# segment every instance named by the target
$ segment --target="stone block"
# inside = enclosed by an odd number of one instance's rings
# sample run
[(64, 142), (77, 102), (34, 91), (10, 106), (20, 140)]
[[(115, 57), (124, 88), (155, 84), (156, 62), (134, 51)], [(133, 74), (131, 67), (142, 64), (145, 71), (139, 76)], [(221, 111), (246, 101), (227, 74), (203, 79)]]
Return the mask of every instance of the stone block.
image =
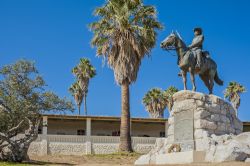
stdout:
[(250, 163), (250, 158), (247, 158), (245, 161), (245, 162)]
[(194, 110), (196, 109), (195, 100), (193, 99), (190, 99), (186, 100), (175, 102), (172, 108), (172, 111), (171, 112), (175, 114), (180, 112), (183, 111), (190, 110)]
[(197, 111), (199, 112), (195, 111), (194, 114), (194, 119), (203, 119), (211, 115), (212, 114), (204, 109), (200, 109), (202, 110)]
[(213, 95), (209, 95), (209, 98), (206, 99), (210, 99), (206, 101), (209, 101), (217, 105), (220, 105), (221, 98), (220, 98), (217, 96)]
[(221, 106), (213, 103), (211, 104), (205, 104), (206, 109), (209, 109), (207, 110), (213, 113), (220, 114), (222, 114), (220, 107)]
[(159, 164), (159, 165), (166, 164), (184, 164), (197, 162), (197, 163), (206, 161), (205, 160), (205, 152), (201, 151), (202, 152), (194, 151), (190, 151), (186, 152), (182, 152), (163, 154), (156, 155), (156, 165)]
[(210, 121), (219, 122), (221, 119), (219, 114), (212, 114), (210, 118), (212, 120)]
[(215, 130), (217, 127), (217, 125), (213, 122), (203, 119), (199, 119), (201, 120), (196, 120), (194, 126), (196, 129), (204, 129)]
[(221, 122), (226, 123), (230, 123), (229, 117), (228, 119), (226, 116), (222, 115), (220, 116)]
[(203, 129), (196, 129), (194, 133), (194, 138), (197, 139), (203, 138)]
[(173, 135), (174, 133), (174, 125), (170, 125), (168, 128), (168, 134), (167, 132), (168, 136), (170, 135)]
[(218, 122), (217, 124), (217, 128), (216, 131), (220, 131), (221, 132), (222, 131), (224, 135), (226, 130), (226, 125), (227, 124)]
[(204, 101), (200, 100), (195, 100), (196, 102), (197, 107), (204, 107), (205, 103)]
[(168, 120), (168, 124), (170, 125), (174, 124), (174, 117), (169, 117)]
[(225, 141), (225, 136), (218, 137), (216, 138), (222, 141), (216, 141), (218, 142), (213, 148), (208, 150), (206, 156), (206, 161), (209, 162), (216, 162), (235, 161), (245, 161), (248, 157), (250, 154), (250, 133), (243, 133), (237, 136), (229, 136)]
[(173, 100), (176, 101), (180, 101), (188, 99), (203, 100), (205, 100), (205, 97), (206, 95), (202, 93), (190, 91), (191, 90), (183, 90), (181, 91), (180, 91), (174, 94), (173, 96)]
[(149, 155), (142, 155), (140, 158), (135, 161), (134, 165), (149, 165), (151, 160), (152, 160), (151, 156)]

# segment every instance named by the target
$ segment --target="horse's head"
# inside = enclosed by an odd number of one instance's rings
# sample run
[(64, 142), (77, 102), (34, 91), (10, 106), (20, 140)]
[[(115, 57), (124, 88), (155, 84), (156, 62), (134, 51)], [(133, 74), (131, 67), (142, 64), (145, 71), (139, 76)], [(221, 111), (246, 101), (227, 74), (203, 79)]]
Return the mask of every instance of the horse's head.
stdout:
[(164, 49), (171, 50), (176, 49), (178, 44), (178, 39), (182, 40), (181, 39), (181, 38), (179, 34), (177, 33), (179, 32), (173, 32), (168, 36), (161, 42), (160, 47)]

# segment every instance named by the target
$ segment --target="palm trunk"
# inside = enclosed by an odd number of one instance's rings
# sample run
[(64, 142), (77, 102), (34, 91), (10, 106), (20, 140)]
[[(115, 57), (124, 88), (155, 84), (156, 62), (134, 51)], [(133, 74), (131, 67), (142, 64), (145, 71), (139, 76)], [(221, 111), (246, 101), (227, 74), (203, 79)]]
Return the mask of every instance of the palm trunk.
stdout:
[(84, 95), (84, 107), (85, 115), (87, 115), (87, 108), (86, 97), (88, 96)]
[(78, 105), (78, 115), (80, 115), (80, 105)]
[(120, 140), (119, 151), (130, 152), (132, 152), (131, 140), (130, 131), (130, 111), (129, 94), (129, 86), (128, 82), (125, 83), (121, 85), (121, 89), (122, 107), (121, 117), (120, 134)]

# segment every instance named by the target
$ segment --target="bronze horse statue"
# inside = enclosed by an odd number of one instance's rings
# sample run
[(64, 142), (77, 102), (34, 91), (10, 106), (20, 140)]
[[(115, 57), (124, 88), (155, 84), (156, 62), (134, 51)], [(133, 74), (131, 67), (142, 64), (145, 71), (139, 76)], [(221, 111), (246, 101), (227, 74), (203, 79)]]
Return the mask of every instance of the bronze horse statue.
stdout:
[(202, 68), (198, 69), (196, 67), (196, 59), (194, 53), (190, 50), (188, 48), (183, 41), (178, 32), (173, 32), (160, 44), (161, 48), (168, 50), (176, 50), (178, 58), (178, 65), (181, 70), (184, 86), (184, 90), (187, 90), (187, 86), (186, 84), (187, 80), (186, 75), (187, 77), (187, 72), (190, 72), (191, 82), (192, 80), (193, 91), (196, 91), (195, 76), (195, 74), (199, 74), (199, 76), (205, 84), (209, 91), (209, 95), (213, 93), (214, 80), (218, 85), (222, 86), (223, 85), (223, 81), (219, 78), (217, 70), (217, 66), (214, 60), (212, 60), (209, 56), (204, 53), (201, 67)]

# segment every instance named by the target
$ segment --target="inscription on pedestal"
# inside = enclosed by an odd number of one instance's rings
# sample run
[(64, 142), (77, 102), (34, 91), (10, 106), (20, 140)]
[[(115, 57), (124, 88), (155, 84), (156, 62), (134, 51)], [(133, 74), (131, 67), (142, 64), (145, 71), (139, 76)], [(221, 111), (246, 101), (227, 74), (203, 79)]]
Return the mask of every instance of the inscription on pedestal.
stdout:
[(194, 143), (193, 138), (194, 140), (193, 134), (194, 130), (193, 123), (193, 111), (191, 110), (187, 111), (184, 111), (179, 113), (174, 116), (174, 142), (176, 143), (180, 143), (182, 147), (182, 151), (185, 151), (194, 149)]

